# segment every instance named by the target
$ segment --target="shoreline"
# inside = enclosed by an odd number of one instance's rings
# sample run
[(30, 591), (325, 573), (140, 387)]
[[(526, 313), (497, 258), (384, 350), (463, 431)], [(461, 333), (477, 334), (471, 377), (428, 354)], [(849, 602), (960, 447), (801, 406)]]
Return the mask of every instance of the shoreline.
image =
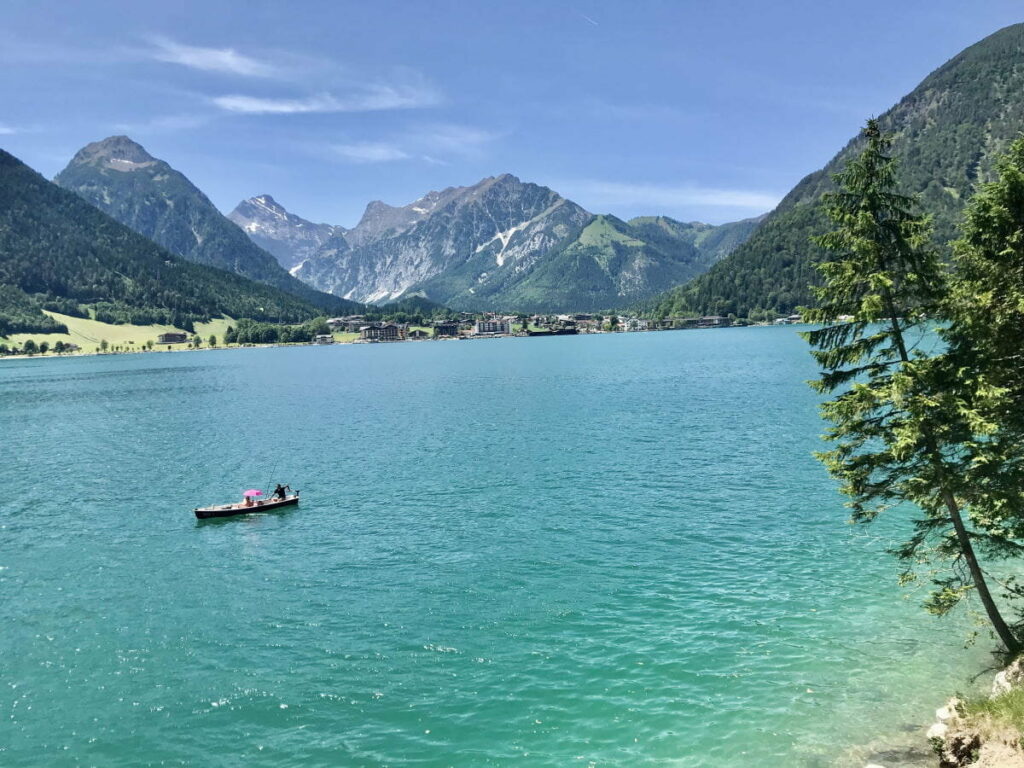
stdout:
[[(56, 353), (50, 350), (43, 354), (16, 354), (0, 355), (0, 362), (11, 360), (72, 358), (99, 356), (139, 355), (158, 353), (164, 354), (169, 353), (214, 351), (344, 345), (395, 344), (505, 339), (512, 338), (540, 338), (564, 336), (623, 335), (692, 331), (727, 330), (727, 326), (720, 328), (687, 328), (622, 331), (592, 331), (574, 334), (544, 334), (531, 336), (524, 334), (489, 334), (485, 335), (420, 339), (407, 339), (392, 341), (370, 341), (362, 340), (334, 341), (328, 344), (319, 344), (312, 342), (301, 342), (207, 346), (195, 347), (184, 345), (171, 349), (140, 349), (120, 351)], [(759, 323), (742, 326), (732, 326), (732, 328), (756, 328), (779, 327), (774, 324), (763, 324)]]

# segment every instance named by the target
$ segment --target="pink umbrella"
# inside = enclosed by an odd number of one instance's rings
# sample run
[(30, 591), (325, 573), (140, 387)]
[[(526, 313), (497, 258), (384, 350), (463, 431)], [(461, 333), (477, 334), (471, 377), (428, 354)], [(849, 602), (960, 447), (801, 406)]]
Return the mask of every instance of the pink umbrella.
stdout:
[(250, 489), (243, 492), (243, 497), (251, 497), (264, 495), (262, 491), (257, 489)]

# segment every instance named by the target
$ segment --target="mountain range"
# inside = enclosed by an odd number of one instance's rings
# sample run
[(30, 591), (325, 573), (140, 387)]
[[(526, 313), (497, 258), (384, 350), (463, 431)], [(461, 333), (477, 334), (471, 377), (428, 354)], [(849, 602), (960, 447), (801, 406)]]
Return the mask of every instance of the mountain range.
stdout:
[(114, 136), (84, 146), (54, 179), (118, 221), (185, 259), (226, 270), (281, 289), (336, 315), (359, 310), (356, 303), (382, 303), (414, 295), (460, 310), (553, 311), (609, 309), (647, 298), (701, 274), (740, 243), (757, 227), (757, 219), (723, 225), (687, 224), (662, 217), (623, 221), (612, 216), (596, 215), (544, 186), (523, 182), (509, 174), (486, 178), (474, 185), (431, 192), (403, 207), (372, 201), (355, 228), (312, 222), (288, 211), (267, 193), (244, 201), (225, 217), (185, 175), (126, 136)]
[[(88, 305), (116, 318), (240, 316), (302, 320), (316, 313), (344, 314), (363, 310), (362, 303), (415, 298), (464, 310), (557, 311), (614, 309), (634, 304), (656, 315), (789, 312), (813, 301), (808, 285), (818, 281), (814, 264), (821, 256), (811, 237), (829, 229), (818, 202), (833, 186), (831, 176), (864, 145), (858, 135), (823, 168), (807, 176), (765, 217), (715, 226), (650, 216), (628, 220), (590, 212), (548, 188), (505, 174), (429, 193), (404, 207), (371, 201), (355, 228), (313, 223), (289, 212), (268, 194), (248, 199), (225, 217), (186, 176), (123, 135), (84, 146), (54, 181), (78, 197), (62, 192), (5, 152), (0, 157), (0, 323), (5, 329), (53, 326), (41, 308), (73, 313)], [(998, 31), (949, 60), (879, 119), (882, 129), (894, 133), (899, 182), (933, 218), (940, 249), (955, 235), (957, 216), (978, 182), (989, 179), (994, 159), (1024, 127), (1024, 23)]]
[(321, 310), (298, 297), (217, 268), (196, 264), (172, 253), (111, 218), (75, 194), (53, 184), (8, 153), (0, 149), (0, 334), (58, 331), (60, 326), (42, 311), (46, 309), (70, 315), (85, 316), (90, 309), (98, 320), (144, 324), (163, 323), (186, 327), (192, 322), (226, 315), (292, 323), (315, 317)]
[[(897, 176), (903, 192), (919, 196), (922, 210), (933, 217), (936, 242), (943, 251), (955, 235), (957, 218), (977, 183), (989, 179), (993, 161), (1024, 128), (1024, 23), (1007, 27), (972, 45), (927, 76), (912, 92), (878, 118), (882, 129), (895, 135), (893, 152), (899, 161)], [(646, 309), (661, 315), (689, 313), (751, 315), (767, 310), (785, 314), (814, 301), (808, 286), (820, 281), (814, 265), (824, 255), (810, 239), (831, 227), (820, 210), (821, 195), (833, 188), (831, 176), (865, 145), (859, 136), (851, 140), (825, 167), (807, 176), (794, 187), (751, 237), (700, 277), (645, 304)]]
[(314, 224), (286, 211), (267, 194), (244, 201), (228, 216), (304, 281), (322, 290), (362, 302), (383, 302), (415, 294), (459, 310), (540, 311), (592, 310), (620, 307), (700, 274), (742, 242), (757, 227), (757, 219), (718, 226), (678, 222), (666, 217), (639, 218), (626, 222), (613, 216), (593, 214), (548, 188), (504, 174), (467, 186), (434, 191), (405, 206), (395, 207), (379, 201), (371, 202), (353, 229)]
[(84, 146), (54, 179), (57, 184), (75, 193), (113, 218), (172, 252), (190, 261), (219, 268), (280, 289), (331, 313), (342, 313), (357, 309), (354, 304), (316, 290), (290, 275), (271, 254), (262, 249), (235, 224), (222, 215), (209, 199), (187, 178), (164, 161), (153, 157), (140, 145), (125, 136), (113, 136)]

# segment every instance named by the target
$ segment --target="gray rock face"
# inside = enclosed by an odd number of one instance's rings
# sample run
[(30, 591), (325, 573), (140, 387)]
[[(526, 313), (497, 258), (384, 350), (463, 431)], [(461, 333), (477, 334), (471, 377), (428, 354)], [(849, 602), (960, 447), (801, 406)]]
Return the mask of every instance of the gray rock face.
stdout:
[(471, 304), (477, 288), (490, 287), (512, 281), (526, 273), (551, 250), (574, 237), (594, 216), (545, 187), (523, 183), (508, 174), (486, 179), (475, 185), (435, 191), (400, 209), (378, 202), (371, 203), (355, 229), (331, 238), (318, 254), (296, 270), (296, 275), (311, 284), (344, 297), (371, 302), (386, 301), (417, 290), (423, 284), (432, 281), (424, 293), (433, 301)]
[(596, 216), (551, 190), (506, 174), (487, 178), (474, 185), (431, 192), (408, 205), (399, 207), (372, 201), (354, 229), (313, 224), (286, 211), (267, 194), (241, 203), (230, 217), (258, 243), (274, 254), (300, 279), (321, 290), (359, 302), (381, 303), (415, 294), (456, 309), (523, 311), (589, 311), (627, 306), (701, 274), (743, 240), (758, 226), (755, 220), (726, 225), (684, 224), (665, 217), (644, 217), (625, 222), (611, 216)]
[(588, 311), (627, 306), (697, 276), (745, 239), (758, 223), (753, 221), (727, 225), (684, 224), (664, 217), (648, 217), (625, 222), (611, 216), (596, 216), (551, 190), (504, 173), (468, 187), (455, 187), (430, 193), (407, 206), (396, 207), (377, 201), (370, 203), (356, 228), (335, 234), (294, 272), (302, 280), (339, 296), (366, 302), (384, 302), (408, 295), (419, 295), (455, 309), (517, 311)]
[(312, 256), (335, 234), (344, 234), (344, 227), (313, 223), (289, 212), (269, 195), (265, 194), (241, 201), (226, 217), (243, 229), (252, 241), (273, 255), (283, 267), (290, 270)]
[(118, 171), (130, 171), (136, 168), (152, 166), (159, 162), (146, 151), (143, 147), (124, 135), (110, 137), (101, 141), (88, 144), (76, 153), (71, 162), (72, 165), (92, 165)]

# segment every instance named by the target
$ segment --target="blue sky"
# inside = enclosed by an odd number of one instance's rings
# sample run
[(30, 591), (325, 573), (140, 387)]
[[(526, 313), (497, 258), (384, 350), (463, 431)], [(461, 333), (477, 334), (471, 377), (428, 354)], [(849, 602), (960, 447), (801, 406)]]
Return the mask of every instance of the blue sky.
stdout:
[(5, 0), (0, 40), (0, 145), (48, 177), (55, 175), (82, 144), (123, 132), (186, 174), (225, 212), (249, 195), (270, 193), (290, 210), (309, 219), (353, 226), (370, 199), (405, 205), (431, 189), (466, 184), (504, 172), (550, 186), (590, 210), (623, 216), (658, 214), (717, 223), (763, 213), (802, 177), (825, 164), (869, 116), (883, 112), (935, 68), (965, 47), (1006, 25), (1024, 20), (1019, 2), (927, 0), (841, 2), (685, 1), (473, 2), (466, 0), (327, 2), (180, 0), (169, 2)]

